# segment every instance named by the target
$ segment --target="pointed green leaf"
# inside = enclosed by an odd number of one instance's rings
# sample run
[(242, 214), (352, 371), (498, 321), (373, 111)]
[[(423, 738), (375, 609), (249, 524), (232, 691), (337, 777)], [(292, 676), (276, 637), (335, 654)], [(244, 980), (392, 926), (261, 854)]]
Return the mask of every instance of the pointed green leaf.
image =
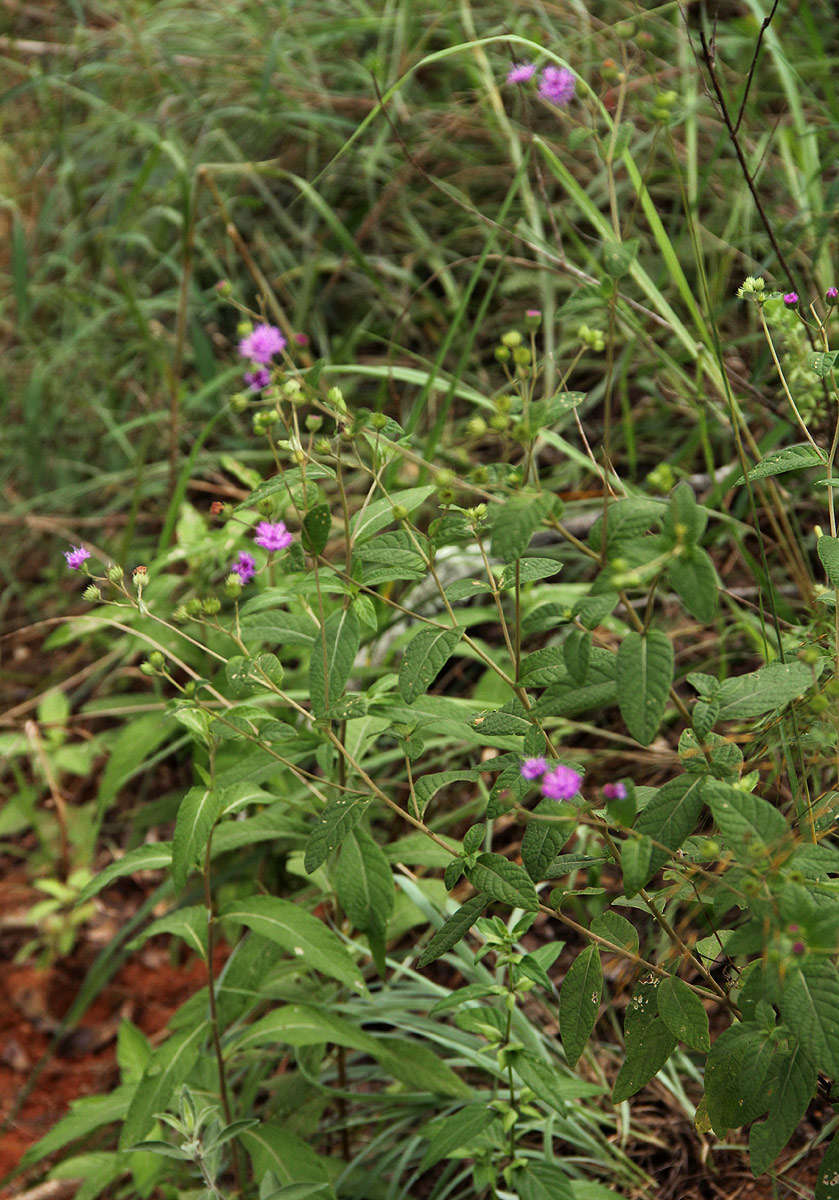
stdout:
[(653, 844), (648, 836), (631, 837), (624, 841), (621, 850), (621, 869), (623, 877), (625, 894), (628, 899), (634, 896), (646, 883), (654, 872), (651, 867), (654, 850)]
[(617, 697), (622, 716), (631, 735), (643, 745), (649, 745), (656, 734), (666, 707), (669, 691), (673, 678), (674, 654), (670, 639), (661, 631), (653, 629), (644, 637), (633, 630), (625, 636), (618, 650), (616, 666)]
[(350, 534), (353, 544), (359, 544), (372, 536), (377, 532), (393, 522), (393, 508), (398, 505), (411, 513), (423, 503), (435, 490), (433, 484), (421, 487), (392, 492), (388, 497), (372, 502), (352, 517), (350, 524)]
[(170, 865), (172, 857), (171, 843), (161, 842), (142, 846), (128, 852), (122, 857), (111, 863), (98, 874), (79, 894), (76, 904), (83, 904), (117, 878), (141, 871), (163, 869)]
[(705, 624), (712, 621), (717, 610), (719, 592), (716, 573), (712, 561), (703, 547), (695, 546), (668, 564), (668, 576), (673, 587), (689, 613)]
[(839, 1078), (839, 974), (833, 962), (812, 959), (805, 962), (785, 980), (781, 1001), (781, 1013), (786, 1024), (798, 1038), (805, 1052), (833, 1079)]
[(403, 654), (399, 670), (398, 683), (400, 693), (405, 702), (410, 704), (425, 692), (447, 662), (463, 635), (463, 628), (440, 629), (428, 628), (420, 631), (407, 646)]
[(603, 976), (597, 945), (591, 944), (578, 954), (561, 985), (559, 1003), (559, 1029), (564, 1051), (571, 1067), (576, 1065), (590, 1036), (596, 1022), (603, 989)]
[(814, 1200), (839, 1200), (839, 1134), (833, 1136), (833, 1138), (821, 1162), (818, 1178), (816, 1183)]
[(323, 552), (328, 540), (331, 527), (331, 511), (329, 505), (324, 504), (316, 507), (307, 513), (303, 520), (302, 527), (302, 540), (304, 548), (310, 554), (319, 555)]
[(805, 1053), (799, 1042), (795, 1043), (776, 1068), (767, 1118), (752, 1125), (749, 1137), (750, 1165), (754, 1176), (762, 1174), (769, 1168), (788, 1141), (806, 1110), (815, 1090), (817, 1075), (816, 1065)]
[(726, 843), (741, 857), (765, 855), (769, 846), (786, 837), (790, 832), (786, 820), (778, 810), (760, 797), (742, 791), (721, 781), (707, 780), (704, 793), (720, 834)]
[(813, 682), (813, 672), (811, 667), (799, 660), (786, 663), (772, 663), (748, 674), (730, 677), (721, 684), (718, 695), (720, 703), (719, 720), (747, 719), (780, 709), (806, 692)]
[(201, 1022), (191, 1029), (171, 1036), (156, 1050), (137, 1087), (126, 1116), (119, 1140), (120, 1149), (127, 1149), (144, 1138), (153, 1124), (155, 1113), (166, 1110), (177, 1088), (186, 1080), (198, 1059), (207, 1031), (206, 1022)]
[[(606, 910), (592, 920), (590, 926), (590, 931), (604, 938), (616, 945), (625, 948), (636, 955), (639, 949), (639, 936), (636, 928), (629, 920), (612, 910)], [(603, 952), (609, 953), (604, 948)]]
[(487, 894), (494, 899), (508, 904), (512, 907), (520, 907), (528, 911), (537, 911), (539, 902), (533, 883), (523, 867), (497, 854), (486, 853), (479, 856), (474, 866), (467, 870), (467, 877), (476, 889)]
[(551, 498), (547, 493), (521, 492), (508, 499), (493, 515), (491, 552), (504, 563), (509, 563), (522, 556), (527, 548), (534, 533), (551, 508)]
[(676, 1046), (676, 1039), (658, 1014), (656, 992), (661, 980), (648, 978), (636, 985), (625, 1015), (624, 1030), (626, 1057), (615, 1081), (612, 1097), (614, 1104), (627, 1099), (638, 1091), (660, 1070)]
[(360, 646), (360, 629), (354, 609), (350, 606), (331, 614), (326, 620), (321, 632), (315, 639), (311, 651), (309, 681), (312, 709), (316, 716), (324, 716), (329, 708), (339, 700), (343, 693)]
[(652, 849), (645, 883), (669, 858), (667, 848), (673, 853), (680, 848), (687, 837), (693, 832), (704, 804), (706, 787), (710, 783), (705, 776), (687, 773), (670, 780), (659, 789), (646, 807), (640, 813), (635, 825), (636, 832), (646, 836), (658, 843)]
[(193, 951), (206, 961), (208, 941), (207, 910), (203, 905), (195, 905), (181, 908), (154, 921), (129, 943), (127, 949), (133, 952), (152, 937), (165, 933), (181, 938)]
[[(521, 854), (525, 868), (533, 881), (537, 882), (548, 878), (547, 871), (575, 829), (576, 813), (568, 806), (549, 799), (543, 799), (535, 806), (531, 819), (527, 822), (522, 841)], [(560, 816), (567, 817), (561, 824), (555, 820)], [(552, 818), (550, 820), (539, 820), (539, 816)]]
[[(825, 463), (825, 456), (808, 443), (801, 443), (769, 454), (748, 472), (748, 479), (753, 480), (776, 476), (783, 473)], [(735, 486), (745, 483), (745, 478), (741, 475), (735, 482)]]
[(259, 935), (274, 941), (299, 960), (301, 967), (313, 969), (360, 990), (365, 990), (365, 985), (358, 968), (341, 941), (325, 924), (293, 902), (274, 897), (256, 895), (231, 902), (220, 914), (222, 919), (247, 926)]
[(311, 874), (323, 864), (331, 852), (339, 847), (361, 818), (369, 805), (370, 801), (368, 796), (349, 796), (341, 795), (327, 804), (320, 817), (318, 824), (310, 835), (306, 845), (304, 861), (305, 870)]
[(390, 865), (382, 850), (365, 829), (354, 829), (345, 839), (336, 865), (334, 879), (339, 902), (355, 928), (366, 932), (379, 929), (383, 932), (395, 902), (395, 888)]
[(710, 1042), (708, 1016), (698, 995), (683, 981), (675, 977), (671, 976), (661, 982), (657, 990), (659, 1014), (671, 1033), (678, 1039), (694, 1049), (705, 1052), (710, 1051)]
[(417, 969), (421, 969), (453, 948), (466, 934), (490, 902), (490, 895), (479, 893), (463, 904), (457, 911), (447, 918), (443, 925), (437, 930), (416, 963)]
[(188, 791), (179, 806), (172, 843), (172, 878), (176, 889), (180, 890), (184, 887), (188, 875), (195, 865), (199, 855), (204, 851), (212, 829), (222, 807), (223, 793), (214, 789), (195, 787)]
[[(248, 1130), (242, 1133), (240, 1140), (246, 1149), (253, 1165), (255, 1178), (261, 1179), (270, 1171), (281, 1184), (326, 1183), (330, 1177), (324, 1160), (303, 1141), (277, 1122), (262, 1122), (258, 1128)], [(334, 1193), (330, 1186), (325, 1195), (334, 1198)]]
[(483, 1103), (469, 1105), (452, 1114), (448, 1113), (437, 1117), (422, 1129), (420, 1134), (430, 1140), (420, 1167), (420, 1171), (425, 1171), (452, 1152), (461, 1148), (469, 1148), (476, 1137), (486, 1129), (497, 1117), (496, 1113)]

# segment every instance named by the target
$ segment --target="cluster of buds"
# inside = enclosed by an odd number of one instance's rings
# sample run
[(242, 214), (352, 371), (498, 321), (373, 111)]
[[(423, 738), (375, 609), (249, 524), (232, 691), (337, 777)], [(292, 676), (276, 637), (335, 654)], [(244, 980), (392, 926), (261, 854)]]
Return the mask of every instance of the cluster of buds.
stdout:
[(751, 300), (759, 304), (763, 304), (769, 295), (766, 290), (765, 280), (761, 277), (748, 276), (738, 289), (737, 294), (739, 298)]
[(605, 335), (601, 330), (589, 328), (586, 324), (581, 324), (577, 331), (577, 336), (582, 344), (597, 353), (602, 353), (605, 349)]

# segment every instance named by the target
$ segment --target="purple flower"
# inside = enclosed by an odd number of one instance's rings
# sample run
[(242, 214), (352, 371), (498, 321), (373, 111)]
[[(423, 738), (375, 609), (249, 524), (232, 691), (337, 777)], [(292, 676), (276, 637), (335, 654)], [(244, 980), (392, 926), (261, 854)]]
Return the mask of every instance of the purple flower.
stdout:
[(251, 391), (257, 392), (268, 386), (271, 381), (271, 375), (269, 370), (265, 367), (261, 367), (252, 372), (246, 372), (243, 379)]
[(534, 780), (542, 776), (547, 770), (547, 763), (544, 757), (539, 756), (525, 759), (521, 767), (521, 773), (522, 777), (528, 780)]
[(255, 327), (252, 332), (242, 339), (239, 344), (239, 352), (241, 356), (257, 363), (268, 364), (274, 355), (278, 354), (286, 347), (286, 340), (277, 328), (268, 324), (260, 324)]
[(799, 301), (799, 295), (795, 292), (790, 292), (783, 295), (783, 303), (789, 308), (795, 307)]
[(66, 561), (69, 568), (76, 570), (80, 569), (85, 561), (91, 557), (91, 552), (83, 547), (74, 547), (69, 550), (64, 552)]
[(254, 577), (256, 570), (256, 565), (253, 556), (247, 552), (241, 550), (236, 561), (231, 567), (231, 573), (235, 573), (239, 578), (242, 584), (246, 584)]
[(514, 63), (508, 73), (506, 83), (513, 84), (527, 82), (534, 74), (536, 70), (535, 64), (530, 63)]
[(621, 782), (615, 783), (608, 783), (603, 786), (602, 790), (603, 796), (607, 799), (625, 799), (627, 795), (627, 787)]
[(560, 765), (544, 775), (541, 785), (543, 796), (550, 799), (560, 800), (571, 799), (579, 790), (582, 779), (581, 774), (568, 767)]
[(553, 66), (547, 66), (543, 71), (539, 85), (539, 93), (544, 99), (557, 106), (564, 106), (571, 100), (575, 92), (575, 78), (572, 72), (566, 68), (560, 68)]
[(280, 521), (275, 523), (263, 521), (257, 525), (255, 537), (256, 544), (271, 552), (283, 550), (289, 546), (293, 539), (284, 522)]
[(804, 943), (800, 941), (795, 941), (792, 946), (792, 950), (793, 954), (798, 955), (804, 955), (806, 948)]
[(839, 288), (832, 286), (826, 290), (826, 298), (829, 303), (835, 303), (839, 297)]

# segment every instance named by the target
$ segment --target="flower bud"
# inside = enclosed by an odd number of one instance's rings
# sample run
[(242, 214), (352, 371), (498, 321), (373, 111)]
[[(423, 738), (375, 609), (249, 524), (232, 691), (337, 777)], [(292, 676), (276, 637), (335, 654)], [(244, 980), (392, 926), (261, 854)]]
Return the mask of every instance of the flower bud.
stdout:
[(346, 403), (341, 388), (334, 386), (327, 392), (327, 399), (339, 412), (344, 413), (348, 412)]
[(831, 307), (836, 305), (839, 301), (839, 288), (832, 286), (827, 289), (825, 296), (826, 303)]
[(473, 437), (481, 437), (487, 432), (487, 425), (486, 420), (482, 417), (478, 416), (470, 419), (467, 424), (467, 432)]
[(185, 606), (186, 613), (191, 617), (196, 617), (200, 616), (202, 609), (201, 601), (197, 598), (193, 597), (186, 602)]
[(118, 584), (123, 582), (123, 571), (122, 567), (112, 562), (107, 568), (106, 573), (108, 579), (113, 583)]
[(239, 338), (243, 338), (253, 332), (253, 326), (251, 321), (242, 321), (237, 324), (236, 333)]
[(542, 319), (542, 311), (534, 309), (530, 309), (525, 312), (524, 324), (529, 331), (534, 331), (540, 327)]
[(516, 365), (521, 366), (525, 366), (529, 364), (531, 360), (531, 352), (529, 347), (525, 345), (519, 345), (513, 351), (513, 359)]
[(495, 430), (501, 432), (505, 431), (509, 425), (509, 417), (505, 414), (500, 412), (492, 415), (489, 421), (490, 426)]
[(150, 663), (146, 661), (140, 664), (140, 670), (144, 675), (149, 676), (153, 676), (157, 673)]
[(494, 355), (497, 361), (502, 363), (507, 362), (510, 358), (510, 351), (506, 346), (500, 345), (495, 348)]
[(388, 421), (386, 414), (379, 412), (371, 414), (370, 423), (373, 429), (377, 431), (382, 431), (386, 428)]
[(205, 598), (201, 602), (201, 606), (204, 613), (211, 616), (217, 614), (221, 608), (221, 603), (217, 596), (210, 596)]
[(155, 670), (159, 671), (163, 669), (165, 665), (165, 658), (162, 652), (158, 650), (150, 652), (148, 660), (151, 665)]
[(225, 594), (232, 598), (236, 598), (241, 594), (243, 587), (242, 581), (238, 573), (232, 571), (225, 580), (224, 584)]
[(521, 345), (523, 340), (522, 335), (518, 330), (509, 330), (502, 335), (501, 342), (503, 346), (513, 349)]
[(330, 455), (332, 452), (332, 447), (328, 438), (324, 437), (317, 440), (315, 444), (315, 449), (319, 455)]
[(218, 296), (222, 298), (228, 298), (233, 295), (233, 288), (231, 284), (228, 280), (220, 280), (215, 285), (215, 290)]
[(394, 521), (404, 521), (408, 519), (409, 511), (404, 505), (398, 504), (392, 507), (392, 516)]
[(305, 420), (305, 426), (307, 430), (312, 433), (317, 432), (323, 426), (323, 418), (316, 414), (308, 414)]
[(231, 397), (230, 404), (234, 412), (241, 413), (246, 411), (250, 404), (250, 399), (248, 394), (243, 392), (237, 392)]
[(84, 589), (82, 595), (84, 599), (89, 602), (95, 602), (101, 600), (101, 592), (97, 585), (91, 584)]
[(132, 582), (135, 588), (139, 593), (149, 580), (147, 569), (144, 565), (139, 565), (132, 571)]
[(455, 496), (453, 489), (449, 488), (438, 488), (437, 496), (442, 504), (450, 504), (454, 502)]
[(288, 379), (283, 383), (281, 391), (284, 396), (294, 400), (302, 391), (302, 386), (299, 379), (293, 377)]

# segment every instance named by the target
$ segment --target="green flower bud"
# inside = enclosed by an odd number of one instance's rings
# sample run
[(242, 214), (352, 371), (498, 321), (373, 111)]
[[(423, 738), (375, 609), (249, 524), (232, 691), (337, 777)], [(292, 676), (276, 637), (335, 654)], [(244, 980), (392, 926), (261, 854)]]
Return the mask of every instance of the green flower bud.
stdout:
[(531, 352), (529, 347), (525, 345), (518, 345), (513, 352), (513, 359), (516, 365), (521, 366), (525, 366), (529, 364), (531, 360)]
[(206, 615), (215, 615), (221, 610), (221, 603), (217, 596), (211, 596), (204, 598), (201, 602), (201, 608)]
[(492, 415), (489, 421), (490, 426), (495, 430), (501, 432), (505, 431), (508, 427), (510, 422), (507, 415), (499, 412)]
[(274, 510), (274, 501), (272, 497), (266, 497), (258, 501), (257, 506), (258, 510), (262, 515), (269, 516), (273, 514)]
[(478, 416), (470, 419), (467, 424), (467, 432), (473, 437), (477, 438), (483, 436), (487, 430), (487, 421), (482, 417)]
[(339, 412), (344, 413), (348, 412), (346, 403), (341, 388), (334, 386), (327, 392), (327, 399)]
[(188, 698), (194, 696), (196, 689), (196, 682), (193, 680), (188, 680), (183, 689), (184, 696)]
[(500, 345), (495, 348), (494, 355), (497, 361), (502, 363), (507, 362), (510, 358), (510, 351), (506, 346)]
[(392, 514), (393, 520), (401, 522), (407, 520), (409, 516), (409, 510), (404, 505), (399, 504), (392, 506)]
[(113, 583), (118, 584), (123, 581), (123, 568), (115, 563), (112, 563), (108, 565), (106, 572), (107, 578)]
[(540, 327), (542, 319), (542, 314), (540, 310), (526, 310), (524, 322), (527, 330), (534, 331)]
[(246, 411), (250, 405), (250, 398), (248, 394), (243, 392), (238, 392), (231, 397), (230, 404), (234, 412), (242, 413)]
[(501, 340), (501, 344), (506, 347), (513, 349), (521, 345), (523, 340), (522, 335), (518, 330), (509, 330), (502, 335)]
[(231, 572), (224, 581), (224, 587), (226, 595), (232, 598), (237, 598), (241, 593), (243, 589), (243, 585), (240, 576), (235, 572)]
[(324, 437), (317, 440), (315, 444), (315, 449), (319, 455), (330, 455), (332, 452), (332, 447), (328, 438)]
[(470, 480), (477, 485), (481, 486), (487, 483), (489, 478), (489, 473), (486, 467), (482, 466), (478, 466), (471, 471), (470, 476)]
[(307, 456), (302, 449), (296, 449), (293, 453), (293, 458), (296, 463), (301, 466), (307, 462)]
[(510, 411), (512, 407), (512, 397), (508, 395), (500, 395), (494, 402), (496, 410), (499, 412), (505, 413)]
[(233, 294), (233, 288), (231, 284), (228, 280), (220, 280), (215, 285), (215, 290), (217, 295), (222, 298), (230, 298)]
[(284, 382), (281, 389), (282, 394), (286, 397), (294, 399), (302, 390), (302, 386), (300, 380), (292, 376)]
[(157, 673), (149, 662), (143, 662), (140, 666), (140, 670), (144, 675), (149, 676), (153, 676)]
[(84, 599), (89, 602), (95, 602), (102, 599), (101, 592), (97, 585), (91, 584), (84, 589), (82, 595)]
[(515, 425), (512, 432), (515, 439), (524, 445), (531, 440), (532, 433), (529, 424), (523, 421), (519, 421)]
[(370, 424), (374, 430), (381, 431), (385, 429), (388, 422), (388, 418), (384, 413), (376, 412), (371, 415), (370, 420)]
[(812, 665), (818, 662), (821, 656), (817, 647), (811, 645), (801, 649), (798, 653), (798, 658), (803, 662)]
[(451, 488), (438, 488), (438, 497), (441, 503), (446, 504), (450, 504), (454, 502), (455, 494)]
[(159, 671), (163, 669), (165, 665), (165, 658), (162, 652), (155, 650), (150, 653), (148, 661), (155, 670)]
[(201, 615), (202, 609), (201, 601), (196, 596), (187, 601), (184, 607), (187, 613), (191, 617), (197, 617)]
[(436, 482), (438, 486), (451, 487), (456, 481), (456, 475), (449, 469), (444, 468), (438, 471), (436, 478)]
[(236, 333), (239, 338), (243, 338), (253, 332), (253, 326), (251, 321), (242, 321), (237, 324)]

